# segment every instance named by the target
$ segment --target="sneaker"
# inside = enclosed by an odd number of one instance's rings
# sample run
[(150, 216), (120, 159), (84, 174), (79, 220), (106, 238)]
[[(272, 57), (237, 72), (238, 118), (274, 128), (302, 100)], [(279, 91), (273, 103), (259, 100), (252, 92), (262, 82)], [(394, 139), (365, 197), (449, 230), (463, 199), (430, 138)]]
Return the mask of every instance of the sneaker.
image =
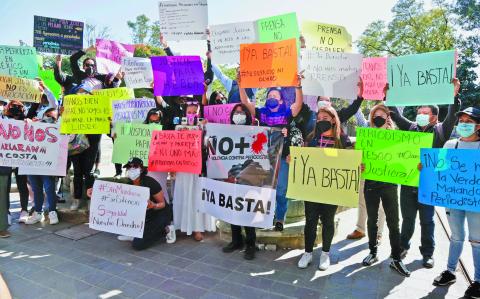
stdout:
[(169, 231), (166, 236), (166, 241), (168, 244), (172, 244), (175, 243), (176, 239), (176, 233), (174, 225), (169, 225), (168, 227)]
[(456, 282), (456, 275), (453, 273), (447, 270), (445, 270), (438, 276), (434, 279), (433, 285), (438, 286), (446, 286), (452, 284)]
[(329, 253), (325, 252), (322, 251), (321, 255), (320, 256), (319, 266), (318, 268), (323, 271), (327, 270), (330, 265), (330, 262)]
[(58, 216), (56, 212), (57, 211), (52, 211), (48, 213), (49, 223), (50, 225), (54, 225), (59, 223)]
[(98, 168), (94, 170), (94, 176), (97, 177), (100, 175), (100, 171)]
[(133, 241), (134, 237), (126, 236), (122, 235), (118, 235), (120, 236), (117, 236), (117, 239), (120, 241)]
[(230, 253), (236, 250), (242, 250), (244, 246), (242, 245), (244, 244), (233, 243), (235, 242), (230, 242), (230, 243), (226, 245), (226, 246), (222, 248), (222, 251), (225, 253)]
[(57, 203), (66, 203), (66, 201), (63, 197), (63, 193), (62, 195), (57, 194), (56, 197)]
[(464, 295), (465, 298), (480, 298), (480, 282), (475, 281), (469, 286)]
[(372, 254), (370, 253), (363, 261), (363, 263), (362, 261), (363, 266), (370, 266), (376, 262), (378, 261), (378, 259), (376, 254)]
[(9, 226), (12, 225), (12, 218), (11, 214), (8, 214), (7, 217), (8, 224)]
[(7, 238), (11, 236), (11, 234), (6, 230), (2, 231), (0, 231), (0, 238)]
[(404, 249), (403, 248), (400, 254), (400, 258), (403, 260), (406, 256), (408, 254), (408, 250)]
[(43, 216), (42, 212), (34, 212), (32, 215), (25, 220), (25, 224), (30, 225), (37, 223), (41, 221)]
[(274, 230), (276, 231), (280, 231), (280, 232), (284, 230), (284, 227), (282, 222), (277, 221), (276, 223), (275, 221), (275, 225)]
[(401, 260), (393, 260), (390, 264), (390, 268), (391, 268), (396, 271), (400, 274), (404, 276), (409, 277), (411, 273), (406, 267)]
[(353, 232), (348, 235), (347, 234), (347, 239), (351, 240), (355, 240), (360, 239), (366, 236), (365, 235), (365, 234), (357, 230), (354, 230)]
[(310, 263), (311, 263), (313, 258), (313, 254), (308, 252), (305, 252), (302, 256), (300, 260), (299, 260), (297, 265), (299, 269), (300, 268), (303, 269), (307, 268)]
[(75, 211), (79, 209), (80, 204), (80, 200), (78, 199), (72, 199), (72, 204), (71, 202), (70, 210)]
[(423, 267), (428, 268), (426, 269), (430, 269), (434, 267), (434, 261), (432, 257), (428, 256), (424, 256), (423, 259)]
[(244, 255), (244, 259), (247, 260), (253, 260), (255, 256), (256, 247), (251, 245), (247, 245)]
[(113, 178), (117, 180), (121, 178), (122, 176), (121, 172), (120, 174), (116, 174)]
[(26, 221), (29, 217), (29, 215), (27, 211), (22, 210), (19, 217), (18, 222), (21, 223), (25, 223)]

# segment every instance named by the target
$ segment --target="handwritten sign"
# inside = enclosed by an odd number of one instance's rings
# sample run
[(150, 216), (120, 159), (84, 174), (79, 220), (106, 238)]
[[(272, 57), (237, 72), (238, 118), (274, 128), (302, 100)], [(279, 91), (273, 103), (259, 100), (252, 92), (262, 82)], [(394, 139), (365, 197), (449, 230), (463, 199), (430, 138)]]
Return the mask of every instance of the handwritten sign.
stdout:
[(480, 212), (480, 159), (479, 150), (465, 149), (421, 149), (421, 153), (422, 169), (420, 175), (420, 180), (418, 196), (419, 202), (424, 204), (469, 211)]
[(124, 87), (118, 87), (120, 88), (115, 88), (101, 89), (93, 90), (93, 95), (104, 97), (110, 100), (110, 101), (117, 100), (127, 100), (135, 98), (134, 92), (133, 89)]
[(205, 40), (206, 38), (205, 30), (208, 26), (208, 7), (207, 0), (176, 0), (172, 1), (159, 1), (160, 23), (159, 22), (160, 30), (167, 40)]
[(231, 124), (230, 115), (233, 109), (237, 104), (233, 103), (235, 104), (228, 104), (212, 105), (204, 106), (204, 118), (210, 123), (227, 124)]
[(199, 56), (159, 56), (155, 57), (151, 57), (152, 66), (154, 78), (154, 95), (159, 96), (170, 96), (191, 95), (189, 94), (198, 95), (203, 94), (204, 90), (203, 80), (204, 81), (203, 67)]
[(130, 158), (137, 157), (141, 159), (145, 162), (147, 162), (149, 157), (149, 150), (152, 134), (154, 130), (162, 131), (162, 126), (154, 124), (124, 123), (116, 123), (115, 128), (116, 137), (113, 148), (112, 162), (124, 164), (130, 160)]
[(362, 161), (365, 165), (365, 170), (362, 177), (366, 179), (410, 186), (418, 186), (419, 178), (418, 164), (420, 161), (420, 148), (431, 148), (433, 141), (433, 133), (425, 133), (369, 128), (362, 128), (358, 127), (355, 148), (363, 151), (363, 157)]
[(46, 70), (40, 69), (39, 72), (39, 76), (47, 87), (48, 87), (55, 97), (58, 99), (62, 93), (62, 88), (60, 84), (55, 80), (54, 75), (54, 71), (50, 69)]
[(19, 167), (18, 170), (19, 175), (36, 175), (53, 176), (62, 177), (66, 176), (67, 165), (68, 159), (68, 151), (69, 135), (60, 135), (59, 148), (59, 152), (58, 157), (54, 158), (57, 160), (57, 165), (53, 170), (49, 165), (44, 165), (47, 167), (36, 168), (38, 167), (23, 166)]
[(242, 22), (240, 23), (234, 23), (210, 26), (211, 38), (211, 46), (214, 54), (213, 61), (218, 64), (234, 64), (240, 62), (240, 44), (247, 44), (256, 43), (258, 40), (254, 22)]
[(269, 43), (281, 41), (290, 39), (294, 39), (296, 43), (299, 38), (299, 31), (297, 18), (296, 13), (289, 13), (287, 14), (279, 15), (260, 19), (256, 21), (258, 33), (258, 39), (260, 43)]
[(451, 82), (456, 76), (456, 50), (450, 50), (395, 57), (388, 57), (387, 72), (389, 87), (387, 94), (387, 105), (396, 106), (410, 106), (440, 104), (454, 104), (454, 87)]
[(93, 186), (89, 217), (89, 227), (96, 230), (117, 234), (139, 238), (143, 238), (143, 234), (145, 226), (145, 219), (148, 200), (150, 197), (150, 188), (97, 180), (96, 180)]
[(0, 75), (0, 99), (18, 100), (24, 102), (32, 102), (39, 103), (41, 99), (42, 94), (39, 89), (39, 85), (38, 81), (34, 80), (27, 79), (14, 77), (4, 76)]
[(387, 57), (373, 57), (371, 58), (364, 58), (362, 64), (362, 71), (361, 76), (364, 85), (363, 98), (371, 100), (383, 100), (384, 96), (383, 90), (387, 82)]
[(145, 121), (149, 110), (156, 107), (156, 103), (153, 99), (145, 98), (138, 98), (140, 99), (122, 100), (118, 100), (112, 101), (112, 106), (113, 116), (112, 123), (122, 122), (141, 123)]
[(109, 40), (97, 39), (96, 42), (96, 52), (97, 72), (104, 74), (112, 73), (116, 75), (121, 67), (122, 57), (132, 57), (135, 50), (135, 45), (124, 44), (114, 41)]
[(4, 75), (23, 78), (32, 79), (38, 77), (38, 71), (37, 56), (36, 49), (32, 47), (28, 47), (8, 46), (0, 45), (0, 75)]
[(356, 54), (337, 52), (325, 52), (310, 50), (305, 50), (302, 54), (302, 69), (305, 69), (305, 78), (302, 82), (304, 94), (308, 95), (323, 96), (347, 99), (357, 99), (358, 83), (362, 67), (362, 54)]
[(83, 37), (84, 23), (82, 22), (38, 16), (34, 16), (34, 46), (38, 52), (42, 52), (71, 55), (72, 54), (83, 48)]
[(343, 26), (321, 23), (313, 21), (302, 21), (302, 34), (306, 41), (306, 48), (312, 50), (330, 52), (352, 52), (352, 37)]
[(122, 69), (125, 73), (125, 82), (127, 87), (132, 88), (151, 88), (151, 84), (153, 81), (153, 75), (151, 63), (150, 59), (146, 58), (134, 57), (122, 57)]
[(202, 164), (202, 131), (198, 130), (194, 131), (187, 130), (183, 131), (154, 131), (152, 137), (150, 146), (148, 170), (152, 171), (175, 172), (185, 172), (197, 174), (201, 174)]
[(108, 134), (110, 131), (110, 125), (111, 105), (109, 99), (98, 95), (69, 95), (64, 97), (63, 103), (64, 111), (62, 115), (61, 128), (61, 134)]

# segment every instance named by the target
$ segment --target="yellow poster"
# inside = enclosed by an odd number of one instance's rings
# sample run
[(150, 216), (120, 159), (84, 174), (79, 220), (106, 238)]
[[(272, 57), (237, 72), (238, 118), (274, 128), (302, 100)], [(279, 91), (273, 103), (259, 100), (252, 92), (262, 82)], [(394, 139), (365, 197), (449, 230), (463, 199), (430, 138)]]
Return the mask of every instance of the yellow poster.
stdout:
[(64, 109), (61, 120), (61, 126), (60, 130), (62, 134), (108, 134), (110, 131), (110, 123), (111, 105), (109, 99), (101, 96), (93, 95), (69, 95), (64, 97), (63, 105)]
[(34, 80), (15, 77), (6, 76), (0, 75), (0, 99), (17, 100), (24, 102), (32, 102), (39, 103), (42, 95), (39, 89), (39, 85), (38, 81)]
[(124, 87), (119, 87), (121, 88), (111, 88), (105, 89), (93, 90), (93, 95), (102, 96), (106, 97), (107, 98), (111, 100), (109, 101), (116, 100), (126, 100), (133, 99), (135, 98), (134, 91), (133, 89)]
[(319, 51), (334, 52), (352, 52), (352, 37), (343, 26), (321, 23), (313, 21), (303, 21), (302, 26), (302, 34), (305, 39), (306, 48)]
[(325, 148), (290, 147), (290, 154), (289, 175), (287, 197), (299, 200), (329, 204), (348, 207), (357, 207), (359, 198), (359, 188), (361, 172), (360, 168), (362, 157), (362, 151)]

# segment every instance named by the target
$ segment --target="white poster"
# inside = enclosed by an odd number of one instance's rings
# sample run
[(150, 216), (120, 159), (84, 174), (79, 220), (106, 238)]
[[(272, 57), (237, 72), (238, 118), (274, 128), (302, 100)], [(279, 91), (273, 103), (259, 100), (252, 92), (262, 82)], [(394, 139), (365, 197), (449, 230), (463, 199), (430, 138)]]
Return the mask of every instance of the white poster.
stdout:
[(147, 205), (150, 194), (150, 188), (111, 182), (96, 180), (94, 184), (90, 208), (89, 227), (93, 229), (132, 237), (143, 238)]
[(148, 98), (138, 98), (140, 99), (122, 100), (113, 100), (112, 103), (113, 118), (112, 123), (122, 122), (126, 122), (143, 123), (146, 119), (149, 110), (156, 107), (155, 100)]
[(228, 223), (242, 226), (246, 226), (262, 228), (269, 228), (272, 226), (275, 209), (276, 197), (276, 190), (274, 189), (228, 183), (207, 178), (201, 177), (198, 184), (198, 194), (202, 194), (197, 199), (199, 211), (206, 213)]
[(56, 169), (44, 168), (23, 167), (19, 167), (19, 175), (36, 175), (53, 176), (62, 177), (66, 176), (66, 172), (68, 156), (68, 151), (69, 135), (60, 135), (60, 148), (57, 165)]
[(150, 58), (132, 57), (122, 57), (122, 69), (125, 73), (124, 79), (127, 87), (132, 88), (152, 88), (151, 85), (153, 81), (153, 73)]
[(358, 91), (357, 83), (358, 84), (362, 67), (362, 62), (363, 56), (358, 54), (331, 52), (326, 52), (311, 50), (304, 50), (302, 53), (301, 70), (305, 70), (305, 78), (302, 82), (304, 95), (323, 96), (346, 99), (356, 99)]
[(211, 46), (213, 53), (213, 62), (217, 64), (235, 64), (240, 62), (240, 44), (249, 44), (257, 42), (257, 36), (254, 22), (242, 22), (240, 23), (234, 23), (210, 26), (211, 38)]
[(208, 25), (208, 9), (207, 0), (174, 0), (172, 1), (160, 1), (159, 5), (160, 21), (160, 30), (166, 39), (174, 41), (187, 40), (206, 40), (206, 29)]

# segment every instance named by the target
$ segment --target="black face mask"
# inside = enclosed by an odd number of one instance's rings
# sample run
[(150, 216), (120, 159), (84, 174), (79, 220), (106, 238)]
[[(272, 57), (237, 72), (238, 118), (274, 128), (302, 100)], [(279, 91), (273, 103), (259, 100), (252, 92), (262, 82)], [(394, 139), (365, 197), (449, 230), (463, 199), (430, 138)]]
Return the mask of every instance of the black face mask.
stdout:
[(17, 106), (14, 106), (10, 107), (9, 111), (11, 115), (15, 117), (22, 116), (23, 116), (23, 112), (21, 108)]
[(88, 66), (90, 67), (86, 67), (85, 70), (85, 74), (90, 77), (94, 75), (95, 74), (95, 70), (94, 67)]
[(383, 126), (386, 122), (386, 119), (380, 116), (377, 116), (373, 118), (373, 122), (375, 126), (379, 128)]
[(319, 134), (321, 134), (331, 129), (332, 127), (332, 125), (330, 121), (318, 121), (316, 125), (316, 129)]

